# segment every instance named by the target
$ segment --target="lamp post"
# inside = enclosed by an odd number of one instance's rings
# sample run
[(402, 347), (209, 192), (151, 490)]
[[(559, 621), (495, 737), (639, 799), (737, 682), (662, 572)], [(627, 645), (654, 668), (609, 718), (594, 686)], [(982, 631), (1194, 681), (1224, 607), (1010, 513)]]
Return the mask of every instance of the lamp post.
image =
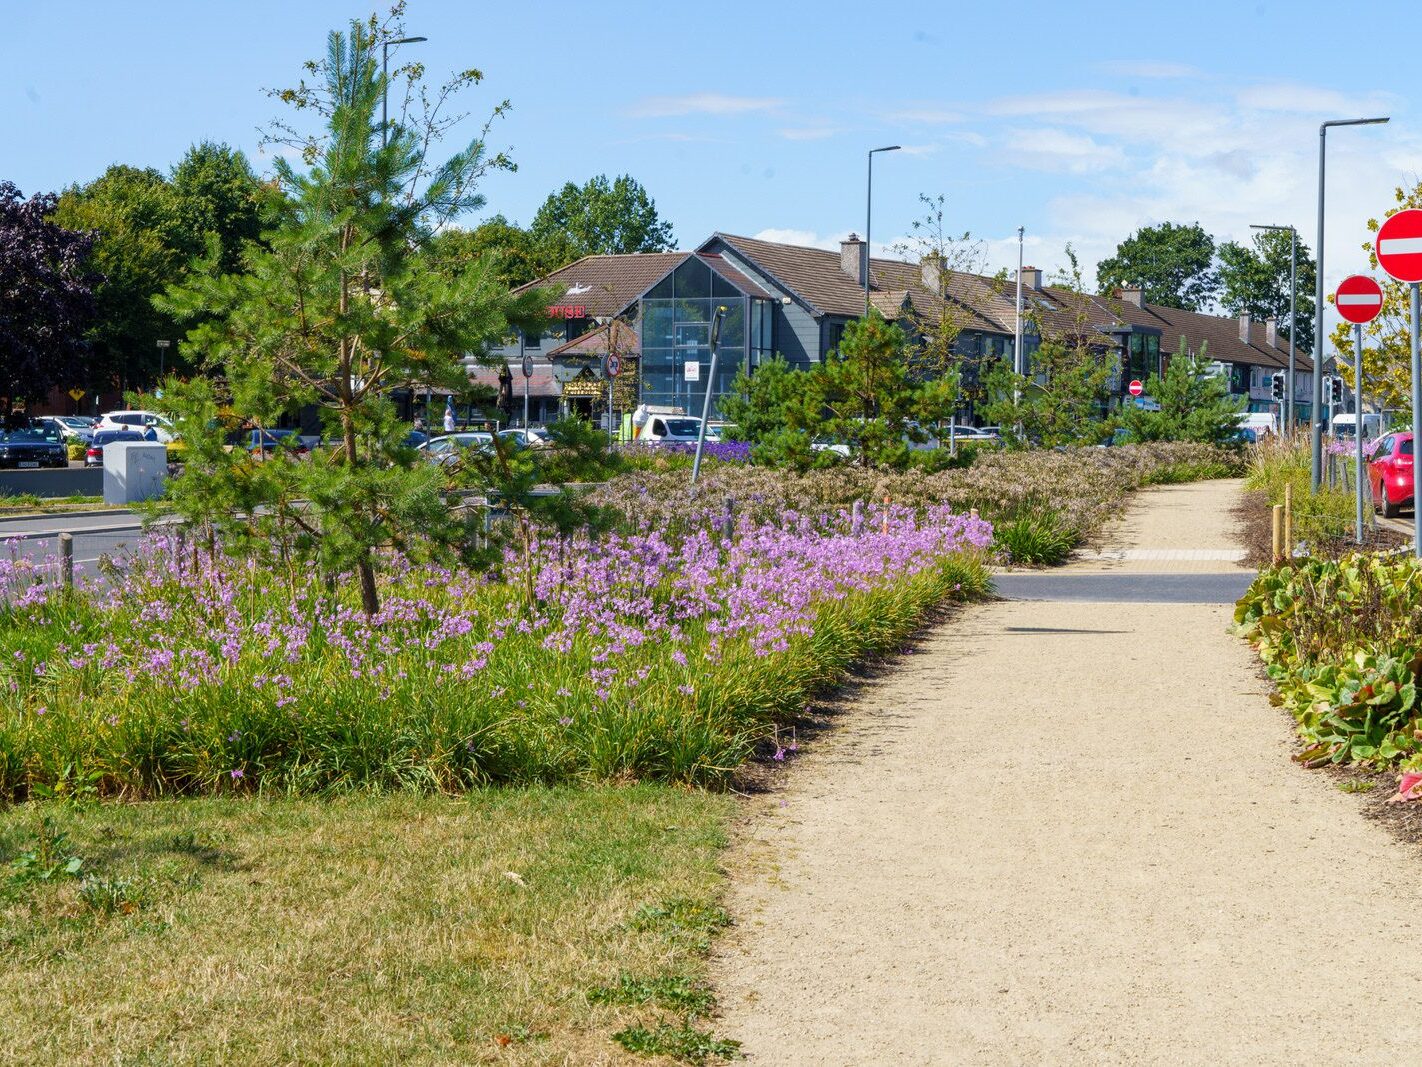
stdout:
[(1316, 262), (1316, 296), (1313, 365), (1311, 427), (1311, 490), (1316, 493), (1320, 485), (1322, 470), (1322, 447), (1323, 425), (1321, 415), (1323, 403), (1322, 386), (1323, 350), (1326, 344), (1323, 329), (1324, 307), (1324, 239), (1326, 136), (1329, 127), (1380, 124), (1390, 121), (1388, 116), (1358, 119), (1325, 121), (1319, 126), (1318, 208)]
[(382, 119), (381, 123), (382, 147), (387, 144), (388, 134), (388, 52), (390, 47), (402, 44), (426, 42), (428, 38), (421, 36), (411, 36), (382, 42)]
[(1284, 402), (1284, 433), (1291, 433), (1294, 425), (1297, 313), (1297, 229), (1291, 225), (1250, 224), (1252, 229), (1271, 231), (1286, 231), (1290, 233), (1291, 243), (1289, 350), (1286, 394)]
[(165, 373), (166, 355), (167, 350), (172, 344), (171, 340), (160, 339), (155, 342), (158, 349), (160, 360), (159, 382), (161, 382)]
[(876, 148), (868, 151), (868, 170), (866, 188), (866, 210), (865, 243), (863, 270), (865, 301), (865, 317), (867, 317), (870, 309), (870, 274), (869, 263), (871, 252), (872, 182), (873, 154), (898, 150), (903, 146), (894, 145)]
[(711, 403), (711, 397), (715, 382), (720, 334), (723, 318), (727, 310), (726, 306), (718, 306), (715, 310), (709, 332), (710, 360), (709, 374), (706, 383), (701, 420), (699, 425), (690, 483), (694, 487), (698, 476), (704, 448), (704, 444)]

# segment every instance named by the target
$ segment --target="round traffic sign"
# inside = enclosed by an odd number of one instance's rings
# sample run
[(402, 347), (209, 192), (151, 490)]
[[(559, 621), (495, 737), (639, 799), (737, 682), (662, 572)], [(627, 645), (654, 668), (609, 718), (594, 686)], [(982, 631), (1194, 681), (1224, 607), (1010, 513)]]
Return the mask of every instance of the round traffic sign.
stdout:
[(1373, 278), (1363, 275), (1353, 275), (1344, 279), (1337, 288), (1335, 302), (1339, 315), (1349, 323), (1364, 324), (1373, 320), (1382, 311), (1383, 295), (1380, 285)]
[(615, 378), (620, 374), (621, 364), (620, 356), (615, 353), (609, 353), (606, 358), (605, 365), (606, 375), (610, 378)]
[(1422, 209), (1408, 209), (1396, 213), (1385, 220), (1379, 228), (1375, 248), (1379, 264), (1385, 272), (1397, 281), (1409, 283), (1422, 282)]
[(531, 355), (525, 354), (523, 358), (521, 367), (522, 375), (526, 378), (531, 378), (533, 374), (533, 361)]
[(1139, 380), (1133, 380), (1129, 383), (1128, 390), (1133, 397), (1138, 397), (1142, 395), (1144, 391), (1143, 383)]

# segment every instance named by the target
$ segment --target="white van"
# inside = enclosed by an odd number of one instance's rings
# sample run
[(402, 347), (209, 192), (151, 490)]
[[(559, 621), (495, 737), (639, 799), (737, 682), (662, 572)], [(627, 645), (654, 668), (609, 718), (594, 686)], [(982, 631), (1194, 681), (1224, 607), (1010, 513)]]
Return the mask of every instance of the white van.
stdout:
[(1257, 437), (1278, 433), (1278, 426), (1274, 415), (1267, 412), (1245, 412), (1240, 414), (1238, 424), (1241, 430), (1252, 430)]
[[(1333, 434), (1335, 438), (1352, 440), (1355, 432), (1356, 415), (1350, 413), (1333, 415)], [(1363, 440), (1369, 441), (1381, 436), (1384, 430), (1382, 413), (1363, 412)]]

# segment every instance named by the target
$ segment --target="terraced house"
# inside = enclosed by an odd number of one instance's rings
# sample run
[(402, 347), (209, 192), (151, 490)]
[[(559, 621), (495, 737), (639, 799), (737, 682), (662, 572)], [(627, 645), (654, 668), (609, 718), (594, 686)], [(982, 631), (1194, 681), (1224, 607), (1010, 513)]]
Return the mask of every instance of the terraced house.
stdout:
[[(818, 363), (837, 348), (846, 325), (864, 312), (866, 271), (871, 305), (915, 334), (947, 327), (955, 332), (954, 350), (961, 356), (965, 389), (963, 417), (971, 422), (982, 370), (994, 360), (1012, 361), (1017, 322), (1015, 281), (941, 269), (931, 261), (916, 263), (868, 256), (864, 242), (851, 234), (837, 252), (716, 232), (692, 251), (584, 257), (525, 287), (549, 289), (553, 325), (544, 335), (515, 338), (494, 355), (514, 368), (516, 393), (523, 384), (517, 373), (523, 355), (532, 354), (538, 411), (602, 417), (609, 400), (602, 359), (612, 349), (623, 367), (611, 400), (616, 413), (626, 412), (639, 403), (698, 412), (707, 388), (712, 390), (713, 409), (740, 369), (750, 373), (775, 354), (800, 367)], [(1023, 346), (1029, 362), (1042, 337), (1080, 335), (1113, 366), (1109, 407), (1129, 402), (1128, 382), (1162, 371), (1183, 341), (1186, 351), (1208, 353), (1251, 411), (1271, 411), (1271, 375), (1288, 365), (1287, 341), (1272, 324), (1193, 313), (1146, 303), (1137, 289), (1101, 296), (1077, 293), (1045, 282), (1039, 269), (1023, 270)], [(1312, 363), (1300, 352), (1296, 387), (1299, 417), (1306, 418)], [(715, 307), (725, 307), (715, 379), (709, 375), (710, 323)], [(471, 366), (471, 373), (492, 383), (500, 371)]]

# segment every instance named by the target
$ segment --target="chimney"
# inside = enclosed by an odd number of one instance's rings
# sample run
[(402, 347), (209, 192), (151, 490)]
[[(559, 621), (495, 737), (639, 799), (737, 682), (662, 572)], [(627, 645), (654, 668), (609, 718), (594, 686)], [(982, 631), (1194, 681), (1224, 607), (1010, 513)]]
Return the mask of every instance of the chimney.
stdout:
[(1265, 320), (1266, 334), (1266, 341), (1269, 348), (1278, 348), (1278, 326), (1277, 319), (1271, 316)]
[(1247, 312), (1240, 315), (1238, 321), (1239, 340), (1246, 345), (1250, 344), (1250, 330), (1251, 320), (1250, 316)]
[(861, 287), (864, 283), (867, 266), (867, 255), (864, 242), (855, 234), (851, 233), (847, 239), (841, 242), (841, 267), (844, 272), (856, 280)]
[(1139, 308), (1143, 308), (1144, 303), (1143, 296), (1143, 289), (1138, 286), (1136, 287), (1123, 287), (1116, 290), (1116, 297), (1122, 301), (1133, 305)]
[(925, 257), (921, 264), (921, 273), (922, 283), (925, 288), (941, 296), (943, 292), (943, 281), (940, 260), (935, 256), (930, 255)]

